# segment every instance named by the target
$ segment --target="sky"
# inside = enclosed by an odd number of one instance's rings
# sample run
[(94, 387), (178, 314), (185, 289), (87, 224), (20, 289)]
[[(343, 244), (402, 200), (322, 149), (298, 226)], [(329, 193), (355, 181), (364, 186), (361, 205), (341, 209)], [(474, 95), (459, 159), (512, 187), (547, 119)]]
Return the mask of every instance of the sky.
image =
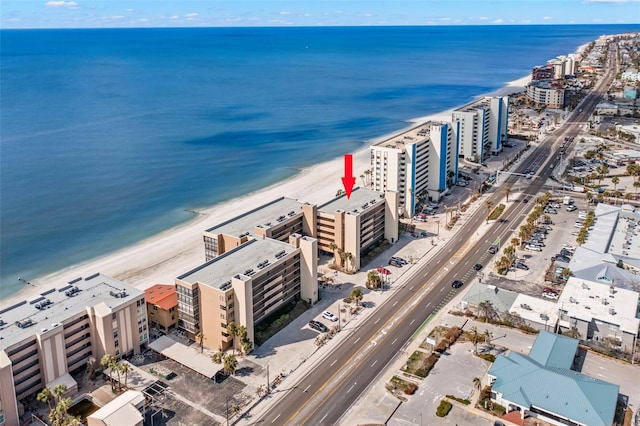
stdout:
[(390, 25), (515, 25), (560, 24), (636, 24), (640, 22), (640, 0), (390, 0), (386, 1), (366, 0), (291, 0), (285, 1), (255, 0), (0, 0), (0, 28), (97, 28), (130, 27), (236, 27), (259, 26), (367, 26)]

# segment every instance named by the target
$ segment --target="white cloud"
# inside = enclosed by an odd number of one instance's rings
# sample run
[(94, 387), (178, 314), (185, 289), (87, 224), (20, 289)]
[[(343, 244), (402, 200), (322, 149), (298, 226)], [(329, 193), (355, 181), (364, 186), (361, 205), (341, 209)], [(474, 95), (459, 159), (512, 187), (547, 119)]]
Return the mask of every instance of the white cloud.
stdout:
[(124, 11), (128, 12), (132, 12), (135, 10), (132, 8), (128, 8)]
[(495, 24), (499, 24), (504, 22), (504, 20), (502, 19), (497, 19), (493, 21), (491, 21)]
[(66, 1), (62, 0), (56, 1), (52, 0), (45, 3), (45, 7), (64, 7), (75, 8), (79, 6), (78, 2), (72, 1)]
[(10, 18), (4, 19), (4, 22), (19, 22), (22, 20), (19, 18), (17, 18), (13, 17), (15, 18)]
[(290, 11), (280, 11), (280, 13), (278, 14), (285, 16), (294, 14)]
[(545, 16), (544, 15), (543, 20), (552, 20), (553, 18), (549, 16)]
[(187, 18), (194, 18), (198, 16), (198, 13), (189, 13), (184, 15)]
[(139, 21), (138, 22), (144, 23), (149, 22), (149, 19), (147, 18), (141, 18), (137, 20)]
[(179, 18), (179, 17), (178, 15), (175, 15), (171, 16), (167, 19), (171, 19), (174, 20)]
[(111, 16), (111, 19), (124, 19), (125, 17), (126, 16), (118, 15), (114, 15), (116, 16)]
[(479, 18), (480, 20), (484, 21), (488, 20), (488, 17), (483, 16)]
[(450, 21), (453, 19), (449, 17), (443, 17), (438, 19), (441, 21)]

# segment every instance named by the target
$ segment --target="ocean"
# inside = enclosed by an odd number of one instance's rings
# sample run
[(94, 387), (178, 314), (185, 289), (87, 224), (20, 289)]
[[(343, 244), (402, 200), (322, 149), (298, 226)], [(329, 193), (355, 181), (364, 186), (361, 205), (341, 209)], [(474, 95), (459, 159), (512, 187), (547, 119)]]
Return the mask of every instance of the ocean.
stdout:
[(361, 148), (372, 138), (405, 127), (408, 119), (438, 112), (470, 101), (530, 72), (532, 67), (558, 55), (569, 53), (600, 35), (640, 30), (638, 25), (548, 26), (521, 26), (266, 28), (96, 29), (60, 30), (0, 30), (0, 298), (10, 297), (32, 279), (119, 249), (191, 219), (195, 210), (245, 194), (292, 176), (299, 169)]

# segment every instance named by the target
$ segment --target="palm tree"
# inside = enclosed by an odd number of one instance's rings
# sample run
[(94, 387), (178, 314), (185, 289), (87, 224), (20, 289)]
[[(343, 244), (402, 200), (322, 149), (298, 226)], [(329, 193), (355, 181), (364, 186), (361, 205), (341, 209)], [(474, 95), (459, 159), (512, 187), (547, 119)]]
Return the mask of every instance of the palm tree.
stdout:
[(361, 180), (362, 178), (363, 186), (366, 186), (365, 177), (365, 175), (363, 174), (361, 174), (360, 176)]
[(628, 201), (630, 201), (633, 197), (631, 193), (627, 193), (624, 195), (624, 199)]
[(258, 397), (259, 399), (265, 392), (265, 390), (264, 385), (259, 385), (257, 389), (256, 390), (256, 394)]
[(246, 356), (251, 350), (253, 346), (253, 342), (251, 342), (251, 340), (245, 338), (241, 340), (241, 347), (242, 353)]
[(486, 206), (487, 212), (486, 223), (488, 223), (490, 214), (493, 206), (493, 202), (491, 200), (487, 200), (485, 203), (485, 208)]
[(102, 357), (101, 362), (101, 366), (105, 368), (109, 368), (109, 377), (111, 384), (113, 393), (114, 391), (115, 393), (115, 384), (114, 384), (112, 375), (113, 371), (113, 367), (116, 363), (115, 357), (110, 354), (106, 354)]
[(201, 353), (203, 353), (203, 346), (204, 336), (201, 330), (195, 336), (195, 338), (198, 343), (200, 347)]
[(614, 191), (616, 190), (617, 186), (617, 185), (620, 181), (619, 177), (615, 176), (611, 178), (611, 180), (614, 185)]
[(485, 330), (482, 334), (483, 339), (491, 348), (491, 340), (492, 336), (491, 332), (487, 329), (485, 329)]
[(127, 388), (128, 382), (128, 373), (132, 371), (131, 367), (128, 362), (122, 362), (120, 365), (120, 372), (124, 374), (125, 378), (124, 386)]
[(218, 351), (211, 356), (212, 361), (217, 364), (222, 364), (225, 355), (223, 351)]
[(330, 249), (333, 255), (334, 259), (334, 263), (336, 263), (336, 251), (338, 247), (333, 240), (329, 245), (329, 249)]
[(639, 187), (640, 189), (640, 181), (636, 181), (633, 184), (634, 189), (635, 187), (635, 192), (637, 195), (638, 189)]
[(41, 402), (47, 403), (47, 406), (48, 404), (50, 410), (53, 408), (52, 405), (53, 396), (50, 389), (46, 386), (39, 394), (38, 392), (36, 399)]
[(469, 331), (470, 342), (474, 344), (474, 354), (477, 354), (477, 345), (479, 341), (479, 336), (478, 331), (476, 326), (473, 326)]
[(480, 378), (476, 377), (474, 377), (473, 380), (474, 387), (478, 390), (480, 390), (482, 382)]
[(223, 364), (223, 368), (226, 374), (230, 375), (234, 374), (237, 368), (237, 360), (235, 356), (233, 355), (228, 355), (224, 357)]
[(351, 270), (351, 262), (353, 258), (353, 257), (352, 253), (348, 252), (344, 252), (344, 256), (346, 263), (346, 270), (349, 271)]
[(492, 318), (496, 315), (496, 311), (494, 307), (490, 301), (489, 300), (485, 300), (485, 301), (479, 303), (478, 306), (479, 313), (481, 317), (481, 318), (486, 320)]
[(511, 189), (508, 187), (504, 187), (502, 190), (503, 194), (505, 194), (507, 203), (509, 200), (509, 196)]
[(520, 245), (520, 239), (513, 237), (510, 242), (513, 247), (519, 247)]
[(239, 327), (238, 325), (236, 332), (236, 336), (240, 337), (241, 340), (243, 340), (247, 338), (248, 332), (246, 326), (242, 325), (240, 325)]
[(350, 295), (351, 299), (355, 301), (357, 305), (363, 298), (363, 293), (361, 289), (360, 288), (357, 288), (353, 289)]
[(379, 275), (376, 270), (372, 270), (367, 273), (367, 282), (366, 284), (367, 288), (373, 289), (380, 288), (382, 285), (382, 281)]
[(367, 184), (370, 183), (370, 179), (371, 173), (372, 173), (370, 169), (366, 169), (364, 172), (364, 174), (367, 178)]
[(231, 322), (227, 324), (227, 331), (232, 337), (232, 347), (233, 353), (235, 356), (235, 338), (237, 335), (238, 329), (236, 323), (232, 320)]

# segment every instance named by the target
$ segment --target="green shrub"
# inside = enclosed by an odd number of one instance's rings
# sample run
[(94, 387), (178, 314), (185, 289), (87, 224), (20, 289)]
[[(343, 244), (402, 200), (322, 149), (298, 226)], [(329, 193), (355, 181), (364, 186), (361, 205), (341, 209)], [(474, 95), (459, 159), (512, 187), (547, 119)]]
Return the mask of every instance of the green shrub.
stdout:
[(437, 406), (436, 415), (439, 417), (445, 417), (450, 411), (452, 407), (451, 403), (445, 400), (441, 400), (441, 401), (438, 407)]
[(492, 354), (485, 354), (481, 357), (487, 361), (491, 362), (491, 363), (495, 362), (496, 357)]
[(454, 400), (461, 403), (465, 405), (469, 405), (471, 402), (470, 400), (457, 397), (453, 395), (446, 395), (447, 398)]

